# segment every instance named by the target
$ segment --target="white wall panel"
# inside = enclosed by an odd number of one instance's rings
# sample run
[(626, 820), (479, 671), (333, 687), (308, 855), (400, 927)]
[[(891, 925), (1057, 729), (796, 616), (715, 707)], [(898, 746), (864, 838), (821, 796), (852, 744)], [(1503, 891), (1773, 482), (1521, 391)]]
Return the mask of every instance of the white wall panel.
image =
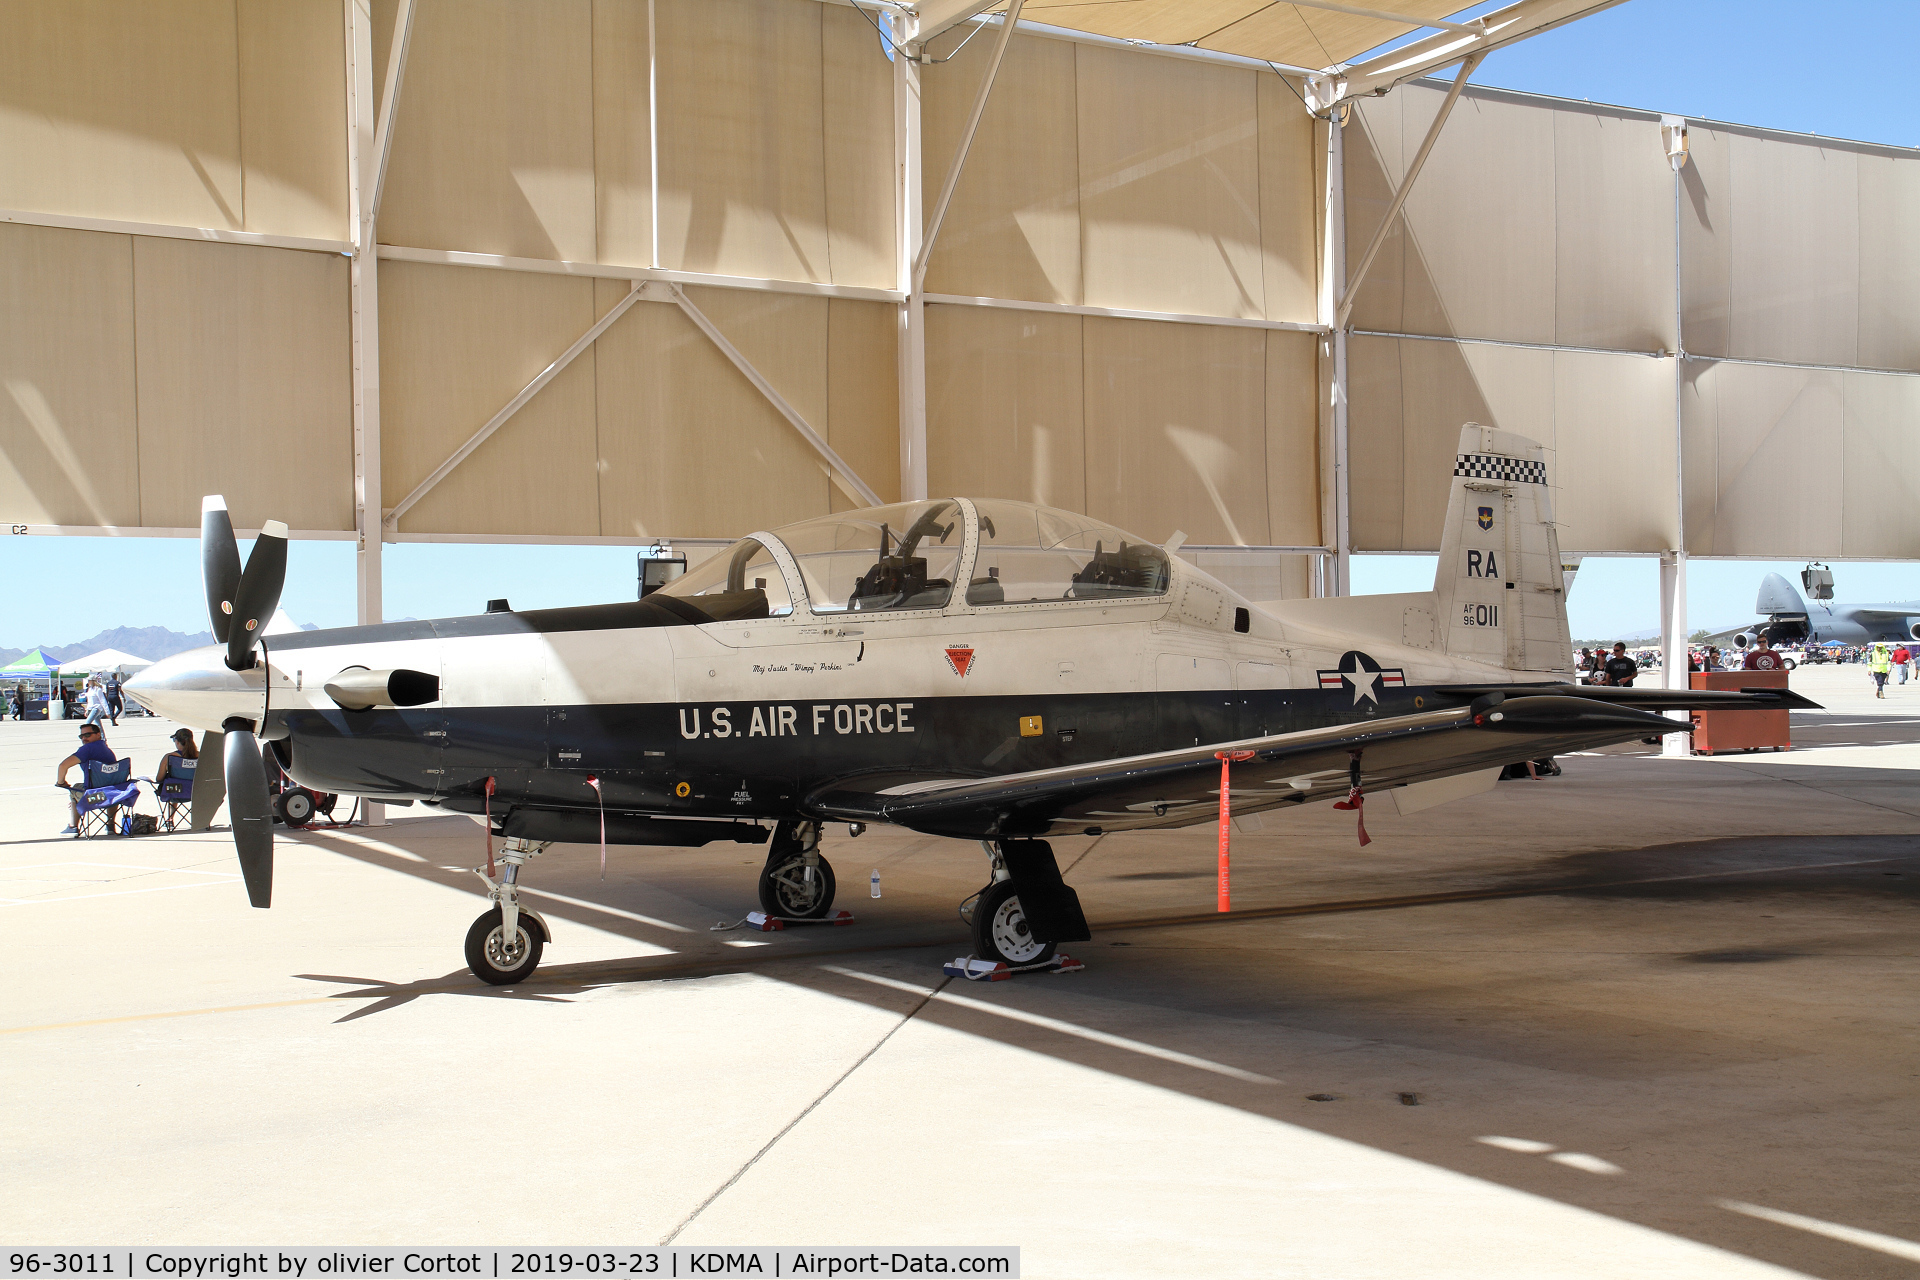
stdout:
[(1555, 245), (1553, 284), (1555, 293), (1554, 340), (1563, 345), (1652, 352), (1675, 350), (1675, 266), (1674, 177), (1664, 152), (1658, 122), (1559, 105), (1552, 109)]
[[(378, 232), (383, 243), (538, 258), (595, 261), (593, 10), (589, 0), (418, 0)], [(385, 62), (380, 61), (374, 77), (384, 76)]]
[(665, 54), (658, 61), (662, 267), (693, 271), (806, 281), (829, 280), (821, 47), (824, 5), (793, 0), (656, 0), (656, 33)]
[(1084, 318), (1087, 513), (1157, 542), (1182, 528), (1195, 543), (1269, 544), (1265, 333), (1261, 330), (1088, 317)]
[(1085, 511), (1087, 502), (1083, 316), (982, 308), (976, 306), (928, 306), (928, 459), (930, 492), (1015, 499)]
[(1845, 472), (1840, 504), (1842, 528), (1841, 555), (1864, 558), (1920, 558), (1920, 528), (1912, 514), (1920, 510), (1920, 378), (1869, 374), (1841, 374), (1845, 405)]
[(1729, 174), (1734, 210), (1730, 240), (1731, 356), (1847, 366), (1857, 362), (1860, 272), (1857, 156), (1852, 149), (1832, 148), (1736, 133), (1728, 138)]
[(267, 519), (280, 519), (295, 529), (346, 530), (353, 525), (347, 261), (335, 254), (138, 237), (132, 243), (141, 524), (164, 528), (197, 527), (203, 493), (226, 494), (236, 527), (258, 527)]
[(1794, 556), (1840, 553), (1847, 450), (1842, 375), (1824, 371), (1717, 362), (1700, 371), (1682, 405), (1686, 421), (1685, 460), (1689, 491), (1687, 545), (1692, 554)]
[[(605, 536), (731, 537), (828, 512), (830, 488), (821, 458), (676, 305), (641, 301), (600, 338), (596, 366), (600, 461), (600, 531)], [(810, 423), (821, 430), (827, 405), (829, 303), (826, 299), (705, 289), (689, 291), (690, 297)], [(617, 282), (600, 281), (597, 307), (603, 313), (625, 290)]]
[(1261, 318), (1266, 312), (1259, 204), (1259, 98), (1253, 72), (1172, 59), (1148, 58), (1102, 47), (1079, 46), (1076, 51), (1078, 138), (1085, 300), (1088, 305), (1247, 318)]
[(1920, 236), (1920, 158), (1863, 153), (1858, 156), (1860, 260), (1859, 362), (1867, 367), (1920, 370)]
[[(397, 503), (594, 323), (593, 280), (390, 261), (380, 271), (383, 476), (387, 506)], [(600, 528), (596, 478), (595, 349), (576, 359), (400, 519), (401, 532), (598, 535)]]
[[(1082, 303), (1081, 238), (1076, 93), (1076, 46), (1060, 41), (1015, 36), (1006, 53), (928, 267), (925, 285), (930, 292), (1076, 304)], [(952, 161), (987, 62), (989, 46), (977, 40), (949, 60), (923, 68), (923, 198), (930, 212)], [(935, 56), (948, 57), (962, 36), (958, 34), (933, 42)]]
[(87, 0), (59, 4), (10, 0), (0, 10), (0, 207), (84, 216), (239, 230), (244, 224), (237, 39), (234, 0), (184, 0), (164, 6)]
[(131, 237), (37, 227), (0, 225), (0, 522), (140, 526), (135, 394), (132, 244)]
[[(1555, 228), (1554, 113), (1534, 106), (1467, 94), (1456, 105), (1405, 205), (1412, 240), (1404, 263), (1405, 323), (1409, 331), (1534, 342), (1554, 342), (1556, 232)], [(1444, 89), (1423, 83), (1403, 86), (1390, 97), (1400, 99), (1404, 145), (1410, 159), (1444, 99)], [(1350, 247), (1350, 262), (1364, 247), (1363, 240)]]

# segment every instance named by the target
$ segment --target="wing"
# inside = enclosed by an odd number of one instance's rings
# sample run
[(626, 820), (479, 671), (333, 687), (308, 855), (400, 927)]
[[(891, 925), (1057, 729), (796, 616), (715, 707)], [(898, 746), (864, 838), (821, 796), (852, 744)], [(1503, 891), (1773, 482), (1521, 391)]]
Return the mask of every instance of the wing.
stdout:
[(949, 778), (902, 780), (900, 774), (844, 780), (820, 788), (807, 798), (807, 809), (835, 820), (891, 823), (930, 834), (982, 839), (1185, 826), (1217, 814), (1221, 750), (1252, 751), (1252, 758), (1233, 767), (1232, 806), (1243, 814), (1345, 794), (1356, 761), (1364, 788), (1375, 791), (1674, 731), (1674, 722), (1641, 709), (1591, 697), (1544, 695), (1512, 697), (1496, 690), (1464, 707), (983, 779)]

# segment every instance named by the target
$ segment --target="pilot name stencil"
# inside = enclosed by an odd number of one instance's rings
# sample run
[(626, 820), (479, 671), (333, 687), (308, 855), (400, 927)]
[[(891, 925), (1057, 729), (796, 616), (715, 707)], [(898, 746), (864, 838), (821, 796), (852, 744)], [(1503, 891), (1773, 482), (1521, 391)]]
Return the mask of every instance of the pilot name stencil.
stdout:
[[(758, 704), (745, 709), (722, 705), (707, 710), (697, 707), (678, 707), (678, 734), (685, 740), (795, 736), (914, 733), (918, 728), (910, 722), (914, 702), (801, 704)], [(809, 712), (803, 721), (801, 711)]]

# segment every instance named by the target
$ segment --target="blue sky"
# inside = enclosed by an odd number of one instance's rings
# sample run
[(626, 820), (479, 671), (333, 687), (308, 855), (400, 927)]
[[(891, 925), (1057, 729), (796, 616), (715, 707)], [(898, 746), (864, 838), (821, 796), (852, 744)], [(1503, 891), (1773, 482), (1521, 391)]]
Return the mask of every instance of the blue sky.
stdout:
[[(1476, 75), (1476, 83), (1796, 131), (1910, 146), (1920, 145), (1920, 95), (1914, 92), (1913, 58), (1920, 45), (1920, 4), (1914, 1), (1630, 0), (1626, 4), (1490, 55)], [(195, 542), (186, 539), (15, 538), (0, 546), (0, 568), (9, 587), (0, 617), (0, 647), (71, 643), (116, 625), (205, 629)], [(519, 608), (632, 599), (635, 580), (634, 550), (630, 548), (405, 544), (386, 547), (387, 616), (440, 616), (480, 611), (490, 597), (506, 596)], [(1657, 567), (1651, 559), (1587, 560), (1569, 600), (1574, 634), (1587, 638), (1638, 632), (1658, 625)], [(296, 543), (283, 604), (296, 620), (330, 626), (352, 623), (354, 572), (350, 543)], [(1748, 620), (1760, 576), (1772, 570), (1795, 576), (1800, 564), (1694, 561), (1689, 566), (1689, 614), (1693, 625), (1717, 627)], [(1846, 601), (1920, 598), (1920, 564), (1882, 565), (1836, 564), (1836, 596)], [(1432, 581), (1432, 557), (1368, 556), (1356, 560), (1355, 589), (1364, 592), (1426, 589)]]

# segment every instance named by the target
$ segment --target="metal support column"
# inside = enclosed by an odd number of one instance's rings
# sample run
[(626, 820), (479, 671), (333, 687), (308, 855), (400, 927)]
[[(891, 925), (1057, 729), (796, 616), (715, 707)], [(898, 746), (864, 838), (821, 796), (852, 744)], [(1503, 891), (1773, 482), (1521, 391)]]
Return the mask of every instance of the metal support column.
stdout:
[[(1684, 123), (1670, 124), (1663, 122), (1673, 179), (1674, 311), (1675, 332), (1673, 422), (1675, 451), (1675, 548), (1661, 556), (1662, 652), (1664, 683), (1667, 688), (1685, 688), (1689, 686), (1684, 467), (1684, 437), (1682, 423), (1685, 359), (1682, 327), (1684, 314), (1681, 265), (1681, 170), (1687, 159)], [(1691, 751), (1691, 736), (1684, 731), (1663, 735), (1663, 756), (1688, 756)], [(1689, 712), (1667, 712), (1669, 718), (1690, 722)]]
[[(1685, 689), (1689, 683), (1688, 658), (1688, 630), (1686, 588), (1686, 556), (1683, 550), (1663, 552), (1660, 560), (1661, 618), (1662, 635), (1661, 639), (1664, 686), (1671, 689)], [(1680, 731), (1663, 735), (1663, 755), (1685, 756), (1690, 754), (1691, 740), (1688, 732)], [(1690, 713), (1683, 711), (1667, 712), (1670, 718), (1690, 724)]]
[(907, 44), (910, 16), (897, 10), (888, 17), (894, 44), (894, 74), (898, 267), (898, 287), (907, 295), (900, 306), (897, 336), (899, 396), (899, 455), (901, 500), (924, 500), (928, 493), (926, 399), (925, 302), (914, 273), (923, 239), (921, 96), (919, 46)]
[(1339, 320), (1329, 338), (1332, 347), (1333, 373), (1331, 393), (1333, 417), (1333, 555), (1322, 590), (1329, 596), (1351, 595), (1351, 554), (1350, 511), (1348, 335), (1343, 318), (1350, 297), (1346, 268), (1343, 117), (1350, 115), (1350, 108), (1336, 108), (1329, 118), (1328, 205), (1325, 227), (1330, 295), (1338, 308)]
[[(353, 475), (355, 510), (357, 619), (363, 625), (383, 621), (380, 401), (377, 255), (375, 221), (390, 127), (382, 128), (374, 93), (370, 0), (344, 0), (347, 84), (347, 151), (351, 253), (350, 270), (350, 345), (353, 422)], [(398, 86), (410, 29), (412, 0), (401, 0), (388, 80), (389, 111)], [(384, 805), (368, 801), (362, 805), (363, 820), (370, 825), (385, 824)]]

